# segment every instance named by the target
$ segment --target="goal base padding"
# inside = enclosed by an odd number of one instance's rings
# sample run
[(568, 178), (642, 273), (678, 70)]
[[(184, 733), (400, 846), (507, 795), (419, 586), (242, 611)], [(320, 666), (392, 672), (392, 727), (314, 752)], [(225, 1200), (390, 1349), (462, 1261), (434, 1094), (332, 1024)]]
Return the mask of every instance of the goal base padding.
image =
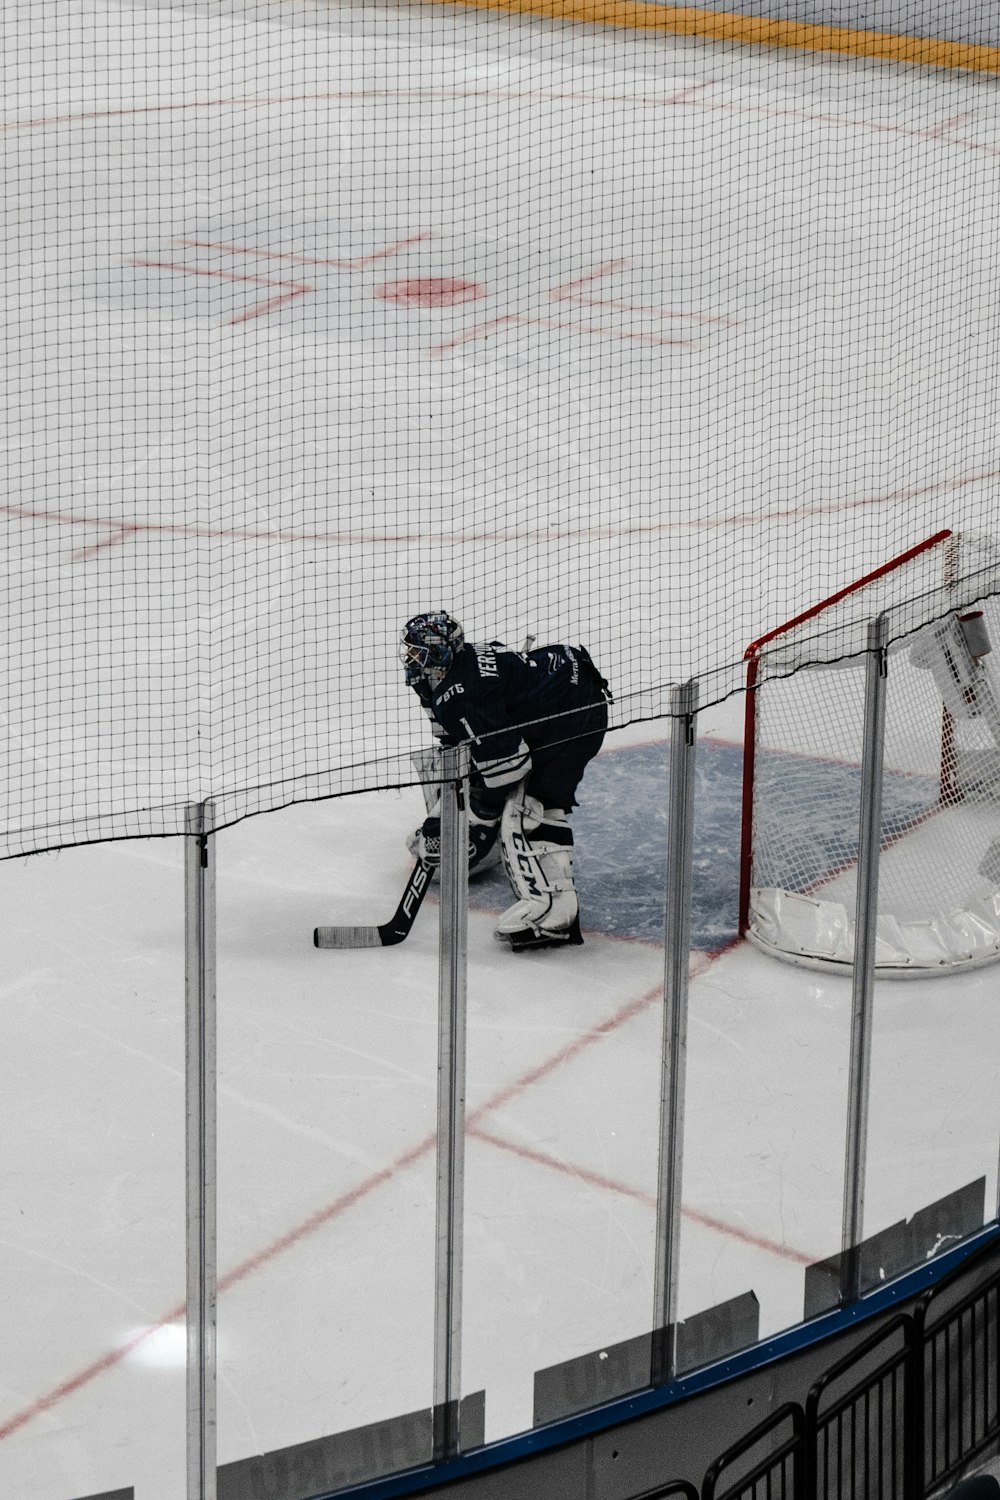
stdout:
[[(928, 920), (904, 921), (885, 913), (877, 919), (875, 969), (878, 978), (925, 978), (996, 962), (1000, 955), (1000, 891), (990, 890), (968, 904)], [(745, 935), (760, 950), (795, 965), (830, 972), (850, 973), (853, 968), (855, 922), (843, 903), (775, 889), (755, 888), (751, 893), (750, 922)]]

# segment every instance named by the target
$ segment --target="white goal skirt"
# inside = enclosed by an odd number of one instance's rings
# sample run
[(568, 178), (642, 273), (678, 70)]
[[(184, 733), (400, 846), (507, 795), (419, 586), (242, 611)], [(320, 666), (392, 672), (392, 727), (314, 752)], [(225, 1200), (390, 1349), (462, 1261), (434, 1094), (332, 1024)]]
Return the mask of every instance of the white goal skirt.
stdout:
[(880, 977), (917, 977), (1000, 959), (1000, 551), (987, 539), (943, 533), (846, 588), (749, 647), (744, 791), (741, 929), (753, 944), (778, 957), (809, 966), (848, 971), (853, 965), (868, 625), (884, 614), (888, 628), (885, 737), (875, 962)]

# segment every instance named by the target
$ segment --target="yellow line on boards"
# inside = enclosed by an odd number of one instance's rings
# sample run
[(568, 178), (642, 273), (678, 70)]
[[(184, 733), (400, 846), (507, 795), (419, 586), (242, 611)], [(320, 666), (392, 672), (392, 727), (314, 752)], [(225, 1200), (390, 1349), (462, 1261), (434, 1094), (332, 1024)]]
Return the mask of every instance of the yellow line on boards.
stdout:
[(925, 66), (1000, 74), (1000, 48), (806, 23), (780, 21), (653, 3), (648, 0), (423, 0), (433, 4), (459, 4), (463, 6), (552, 19), (643, 30), (723, 41), (827, 52), (851, 57), (874, 58)]

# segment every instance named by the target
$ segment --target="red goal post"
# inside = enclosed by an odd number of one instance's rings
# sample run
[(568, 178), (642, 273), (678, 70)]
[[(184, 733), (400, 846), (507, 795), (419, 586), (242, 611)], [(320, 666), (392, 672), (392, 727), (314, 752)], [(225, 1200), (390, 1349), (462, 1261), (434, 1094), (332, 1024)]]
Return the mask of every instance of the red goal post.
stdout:
[(885, 974), (921, 974), (1000, 958), (1000, 695), (989, 638), (1000, 644), (1000, 550), (990, 538), (941, 530), (755, 640), (745, 649), (746, 691), (739, 917), (741, 934), (776, 956), (813, 966), (843, 970), (853, 962), (853, 930), (867, 632), (871, 620), (884, 615), (888, 629), (888, 689), (876, 970)]

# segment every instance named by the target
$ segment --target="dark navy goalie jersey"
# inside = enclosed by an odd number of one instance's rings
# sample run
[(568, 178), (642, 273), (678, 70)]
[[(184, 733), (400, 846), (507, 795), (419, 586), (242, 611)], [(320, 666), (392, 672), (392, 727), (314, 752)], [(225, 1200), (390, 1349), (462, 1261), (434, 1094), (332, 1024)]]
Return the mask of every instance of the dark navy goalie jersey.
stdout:
[(569, 743), (577, 736), (597, 727), (592, 710), (608, 701), (607, 686), (584, 647), (549, 645), (524, 654), (508, 650), (499, 641), (484, 645), (467, 643), (457, 654), (445, 677), (431, 695), (428, 712), (447, 737), (455, 743), (469, 742), (471, 763), (487, 788), (497, 791), (511, 787), (527, 773), (533, 751)]

